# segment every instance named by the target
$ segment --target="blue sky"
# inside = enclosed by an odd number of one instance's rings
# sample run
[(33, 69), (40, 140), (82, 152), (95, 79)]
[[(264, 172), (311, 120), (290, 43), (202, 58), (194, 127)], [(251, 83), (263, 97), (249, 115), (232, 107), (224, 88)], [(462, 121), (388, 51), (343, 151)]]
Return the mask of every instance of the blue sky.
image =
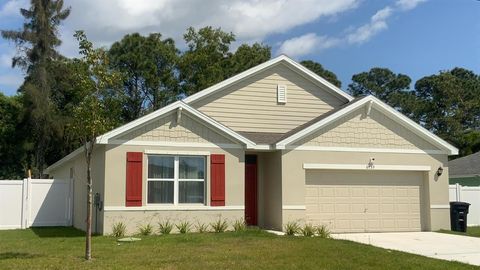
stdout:
[[(387, 67), (395, 72), (407, 74), (414, 80), (458, 66), (480, 72), (480, 1), (470, 0), (294, 0), (273, 1), (237, 0), (226, 1), (175, 0), (65, 0), (65, 4), (72, 7), (72, 13), (60, 30), (63, 42), (58, 51), (69, 57), (76, 56), (77, 46), (71, 34), (78, 29), (85, 30), (90, 39), (99, 46), (108, 46), (128, 33), (137, 32), (144, 34), (156, 32), (175, 39), (180, 47), (184, 46), (181, 37), (187, 26), (201, 27), (209, 24), (237, 34), (238, 43), (262, 42), (271, 46), (274, 55), (284, 53), (298, 60), (311, 59), (319, 62), (339, 76), (345, 90), (353, 74), (369, 70), (373, 67)], [(8, 95), (15, 93), (23, 78), (21, 70), (10, 68), (10, 60), (15, 52), (14, 45), (4, 40), (0, 40), (0, 91)], [(18, 8), (28, 6), (28, 0), (0, 0), (0, 29), (19, 29), (22, 25), (22, 19), (18, 13)]]

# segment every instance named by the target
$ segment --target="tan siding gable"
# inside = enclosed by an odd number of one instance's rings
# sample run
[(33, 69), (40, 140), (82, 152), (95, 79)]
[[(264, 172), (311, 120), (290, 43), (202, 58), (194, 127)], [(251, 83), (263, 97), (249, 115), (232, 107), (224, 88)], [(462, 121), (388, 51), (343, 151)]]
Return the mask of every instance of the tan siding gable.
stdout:
[(116, 139), (119, 140), (152, 141), (156, 141), (192, 143), (214, 143), (231, 144), (235, 142), (221, 135), (215, 131), (193, 119), (185, 113), (182, 113), (180, 124), (176, 126), (176, 113), (173, 113), (160, 118), (150, 123), (140, 127)]
[(360, 108), (318, 131), (300, 142), (295, 143), (295, 145), (320, 146), (325, 147), (373, 148), (394, 149), (410, 149), (433, 150), (438, 150), (438, 148), (386, 116), (382, 113), (372, 108), (370, 116), (366, 117), (365, 112), (365, 108)]
[[(190, 105), (232, 129), (238, 131), (284, 133), (346, 102), (332, 94), (326, 88), (322, 88), (292, 70), (283, 64), (278, 64), (256, 75), (198, 101), (194, 102)], [(277, 104), (277, 88), (279, 84), (287, 86), (287, 104)]]

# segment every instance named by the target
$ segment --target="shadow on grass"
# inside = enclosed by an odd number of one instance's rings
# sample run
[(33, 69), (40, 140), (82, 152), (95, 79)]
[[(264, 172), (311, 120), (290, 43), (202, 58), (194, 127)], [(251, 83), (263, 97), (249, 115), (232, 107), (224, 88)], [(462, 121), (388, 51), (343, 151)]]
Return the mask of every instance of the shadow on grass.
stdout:
[(39, 237), (51, 238), (58, 237), (66, 238), (69, 237), (81, 237), (85, 236), (85, 232), (82, 231), (72, 227), (31, 227), (32, 232), (38, 236)]
[(5, 253), (0, 253), (0, 260), (15, 259), (27, 259), (39, 257), (42, 255), (28, 253), (18, 252), (3, 252)]

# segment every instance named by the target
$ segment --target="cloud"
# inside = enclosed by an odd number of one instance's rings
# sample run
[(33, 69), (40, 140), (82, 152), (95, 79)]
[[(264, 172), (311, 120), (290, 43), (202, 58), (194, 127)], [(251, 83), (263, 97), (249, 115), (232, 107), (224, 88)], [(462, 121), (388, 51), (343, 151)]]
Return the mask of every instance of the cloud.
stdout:
[(354, 27), (348, 30), (346, 35), (342, 37), (331, 37), (314, 33), (309, 33), (283, 41), (279, 46), (278, 53), (284, 53), (296, 58), (300, 56), (306, 55), (343, 44), (361, 44), (366, 42), (379, 33), (387, 29), (388, 27), (388, 20), (395, 12), (406, 11), (413, 9), (419, 4), (428, 0), (397, 0), (393, 7), (387, 6), (379, 10), (371, 17), (369, 22), (356, 28)]
[(20, 8), (24, 8), (28, 6), (28, 1), (26, 0), (9, 0), (11, 1), (7, 1), (4, 5), (0, 7), (0, 17), (15, 16), (20, 16), (19, 10)]
[(225, 1), (221, 0), (199, 1), (175, 0), (77, 0), (67, 0), (64, 5), (72, 7), (72, 12), (61, 31), (64, 42), (61, 49), (69, 55), (74, 54), (70, 50), (75, 49), (71, 45), (74, 41), (71, 35), (75, 30), (84, 29), (87, 35), (96, 45), (107, 46), (120, 39), (126, 34), (133, 32), (144, 34), (152, 32), (160, 32), (166, 37), (171, 37), (180, 42), (187, 27), (192, 26), (197, 28), (207, 26), (221, 27), (224, 31), (231, 31), (236, 34), (238, 40), (242, 42), (249, 41), (262, 41), (268, 36), (273, 34), (284, 33), (296, 27), (313, 22), (323, 17), (332, 16), (356, 7), (361, 0), (285, 0), (281, 1), (273, 0), (235, 0)]
[(304, 35), (287, 40), (282, 43), (277, 53), (282, 53), (294, 58), (297, 58), (301, 56), (307, 55), (311, 53), (320, 51), (337, 45), (340, 40), (332, 38), (325, 36), (319, 36), (314, 33), (309, 33)]
[(404, 11), (414, 9), (417, 5), (427, 1), (428, 0), (397, 0), (395, 4), (399, 9)]
[(369, 23), (362, 26), (358, 28), (346, 37), (347, 42), (351, 44), (360, 44), (365, 42), (378, 33), (388, 28), (387, 20), (392, 14), (393, 10), (388, 6), (376, 12), (371, 18)]

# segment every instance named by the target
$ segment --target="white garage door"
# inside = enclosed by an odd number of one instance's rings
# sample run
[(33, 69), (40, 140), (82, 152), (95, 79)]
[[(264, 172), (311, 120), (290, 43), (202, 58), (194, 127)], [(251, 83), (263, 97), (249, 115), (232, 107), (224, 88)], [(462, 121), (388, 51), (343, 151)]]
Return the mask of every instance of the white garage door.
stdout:
[(423, 172), (398, 172), (376, 171), (343, 171), (307, 170), (306, 177), (306, 216), (307, 222), (317, 225), (323, 224), (328, 226), (333, 232), (379, 232), (410, 231), (422, 231), (421, 221), (422, 209), (421, 196), (423, 177)]

